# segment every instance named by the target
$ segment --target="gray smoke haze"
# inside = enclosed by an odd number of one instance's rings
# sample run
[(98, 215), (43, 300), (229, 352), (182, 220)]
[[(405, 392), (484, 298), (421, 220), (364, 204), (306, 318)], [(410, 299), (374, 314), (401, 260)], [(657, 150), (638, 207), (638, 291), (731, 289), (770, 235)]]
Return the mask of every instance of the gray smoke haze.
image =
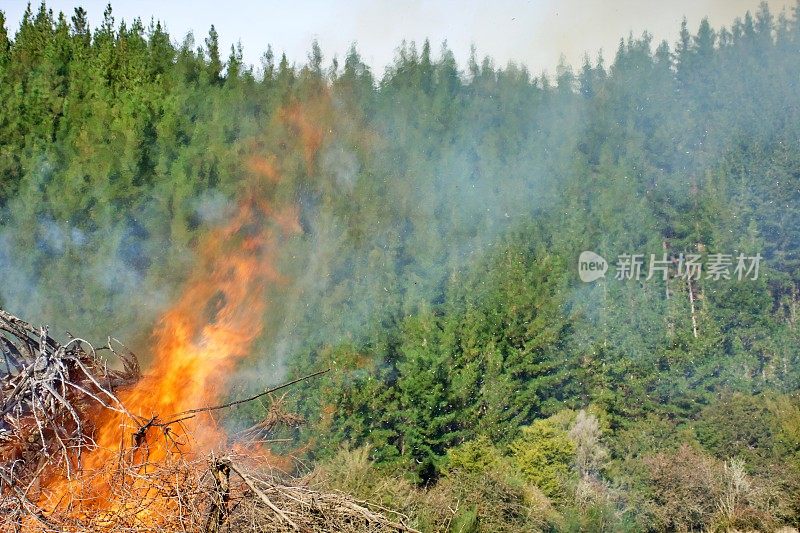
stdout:
[(26, 226), (25, 231), (35, 234), (34, 244), (46, 259), (46, 265), (31, 264), (25, 251), (30, 244), (27, 238), (20, 238), (20, 229), (9, 225), (0, 230), (0, 270), (4, 278), (0, 288), (0, 301), (6, 309), (35, 324), (48, 325), (53, 338), (64, 340), (67, 332), (84, 337), (94, 344), (103, 345), (108, 334), (138, 347), (144, 325), (150, 324), (154, 316), (169, 303), (170, 288), (153, 286), (151, 280), (146, 280), (143, 267), (136, 264), (143, 245), (142, 238), (133, 236), (128, 229), (106, 229), (88, 233), (43, 217), (34, 227)]
[[(346, 341), (361, 342), (385, 321), (405, 317), (430, 307), (448, 279), (465, 271), (495, 245), (506, 230), (535, 217), (536, 209), (552, 204), (562, 192), (560, 185), (581, 168), (569, 167), (577, 141), (593, 128), (590, 113), (577, 98), (559, 98), (558, 91), (545, 93), (524, 67), (509, 66), (496, 75), (523, 93), (542, 93), (528, 100), (494, 92), (491, 83), (465, 117), (453, 117), (452, 128), (443, 132), (434, 121), (419, 127), (428, 117), (410, 104), (379, 110), (367, 123), (376, 139), (367, 150), (357, 150), (335, 135), (319, 152), (319, 180), (333, 199), (302, 193), (298, 197), (304, 233), (286, 243), (277, 262), (290, 281), (273, 289), (264, 336), (234, 381), (254, 390), (282, 380), (288, 359), (297, 353)], [(100, 228), (89, 229), (25, 211), (23, 200), (11, 205), (0, 231), (0, 303), (29, 321), (49, 323), (57, 337), (66, 329), (100, 343), (108, 334), (124, 339), (136, 339), (149, 332), (153, 321), (181, 286), (176, 272), (163, 272), (166, 257), (182, 257), (191, 264), (190, 250), (148, 230), (143, 222), (156, 207), (145, 205), (140, 214)], [(632, 20), (659, 37), (661, 22), (653, 24), (641, 5), (627, 2), (609, 10), (602, 2), (568, 3), (558, 4), (558, 14), (539, 22), (537, 39), (546, 38), (577, 67), (580, 54), (606, 39), (599, 34), (625, 24), (624, 30), (614, 30), (612, 53), (620, 36), (627, 36)], [(678, 147), (664, 164), (680, 170), (668, 178), (660, 168), (634, 169), (672, 183), (678, 195), (690, 169), (703, 170), (690, 154), (694, 132), (675, 131), (672, 139)], [(231, 212), (231, 198), (217, 190), (188, 199), (198, 224), (213, 225), (224, 222)], [(740, 2), (690, 4), (692, 12), (711, 13), (712, 23), (744, 12)], [(509, 45), (515, 42), (515, 32), (499, 36), (505, 26), (472, 28), (469, 34)], [(674, 42), (685, 4), (673, 5), (662, 22), (669, 27), (665, 37)], [(637, 216), (635, 196), (627, 202), (616, 200), (607, 204), (624, 207), (616, 216), (630, 216), (633, 226), (644, 224)], [(30, 264), (24, 251), (34, 247), (49, 257), (49, 265)], [(509, 54), (486, 46), (480, 48), (502, 65)], [(337, 131), (346, 131), (351, 118), (338, 106)], [(703, 142), (725, 144), (728, 131), (714, 131)], [(579, 302), (594, 299), (599, 289), (585, 290), (574, 298)], [(569, 29), (547, 21), (573, 21)], [(467, 79), (464, 60), (459, 62), (461, 79)], [(532, 70), (544, 62), (531, 59), (526, 61)], [(39, 171), (45, 181), (49, 170), (44, 163)], [(513, 128), (494, 120), (500, 114)], [(616, 236), (615, 244), (625, 243), (625, 236)], [(533, 101), (536, 109), (521, 108)]]
[[(150, 234), (143, 223), (153, 207), (144, 201), (137, 216), (129, 213), (101, 227), (78, 227), (71, 220), (59, 221), (48, 213), (38, 214), (28, 210), (27, 191), (22, 191), (0, 214), (0, 306), (35, 325), (46, 325), (54, 338), (64, 341), (67, 332), (84, 338), (98, 346), (104, 344), (109, 335), (123, 340), (147, 360), (146, 343), (153, 321), (171, 301), (179, 282), (175, 273), (164, 273), (161, 266), (170, 255), (184, 257), (183, 263), (191, 262), (191, 252), (184, 247)], [(197, 219), (213, 223), (225, 217), (227, 203), (220, 194), (198, 196), (195, 202)], [(47, 181), (51, 166), (45, 162), (31, 171), (35, 188)]]
[[(392, 321), (430, 308), (452, 276), (463, 274), (495, 247), (505, 231), (528, 220), (556, 194), (561, 162), (582, 113), (558, 100), (525, 112), (530, 122), (509, 132), (495, 121), (496, 105), (509, 112), (517, 102), (496, 95), (486, 109), (470, 109), (476, 116), (456, 117), (446, 139), (430, 139), (436, 153), (420, 153), (427, 144), (416, 136), (430, 133), (407, 127), (407, 110), (390, 107), (368, 120), (374, 143), (368, 150), (351, 150), (341, 139), (333, 138), (319, 152), (319, 181), (332, 185), (333, 202), (304, 202), (304, 234), (288, 243), (281, 255), (278, 268), (292, 279), (289, 286), (275, 289), (273, 309), (267, 314), (269, 325), (253, 359), (246, 362), (231, 383), (254, 390), (283, 380), (288, 359), (301, 353), (348, 342), (358, 345)], [(513, 67), (500, 74), (532, 87), (533, 82), (523, 70)], [(332, 130), (343, 131), (353, 118), (340, 114)], [(502, 173), (496, 173), (498, 159), (502, 161)], [(362, 226), (362, 220), (371, 220), (370, 226)], [(349, 209), (337, 208), (337, 202)]]

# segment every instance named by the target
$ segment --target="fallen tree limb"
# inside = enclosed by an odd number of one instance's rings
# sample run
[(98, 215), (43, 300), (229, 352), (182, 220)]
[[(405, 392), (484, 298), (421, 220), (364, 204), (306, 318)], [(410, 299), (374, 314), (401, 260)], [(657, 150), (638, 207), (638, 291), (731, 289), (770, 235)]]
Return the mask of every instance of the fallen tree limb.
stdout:
[(187, 415), (223, 409), (249, 402), (270, 394), (298, 383), (324, 374), (330, 371), (330, 368), (319, 371), (295, 379), (264, 391), (249, 397), (229, 402), (222, 405), (202, 407), (188, 410), (171, 415), (171, 417), (181, 417)]
[(228, 461), (228, 465), (230, 469), (239, 475), (246, 484), (261, 500), (264, 503), (271, 509), (272, 509), (281, 520), (290, 526), (295, 530), (299, 529), (296, 523), (289, 519), (284, 512), (273, 504), (267, 495), (262, 492), (255, 484), (248, 475), (244, 473), (236, 466), (232, 462)]

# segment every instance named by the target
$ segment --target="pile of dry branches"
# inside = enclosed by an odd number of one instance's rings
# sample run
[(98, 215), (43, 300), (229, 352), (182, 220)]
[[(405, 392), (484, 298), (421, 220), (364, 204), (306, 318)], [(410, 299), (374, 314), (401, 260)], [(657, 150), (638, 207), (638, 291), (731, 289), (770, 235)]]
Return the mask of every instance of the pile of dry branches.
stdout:
[[(115, 392), (140, 378), (138, 359), (115, 339), (97, 350), (84, 340), (73, 338), (63, 346), (47, 335), (47, 328), (36, 328), (0, 309), (0, 406), (0, 530), (5, 531), (304, 531), (415, 531), (406, 525), (406, 517), (335, 492), (319, 490), (306, 478), (295, 478), (273, 468), (254, 443), (265, 438), (276, 426), (301, 424), (302, 419), (283, 410), (283, 397), (274, 398), (266, 419), (240, 434), (240, 444), (220, 443), (221, 447), (240, 450), (223, 456), (200, 457), (173, 452), (155, 460), (148, 451), (154, 437), (167, 438), (167, 428), (201, 412), (223, 408), (274, 392), (298, 380), (249, 398), (221, 406), (198, 408), (166, 422), (129, 413)], [(115, 458), (92, 470), (82, 468), (81, 454), (93, 453), (95, 421), (106, 410), (112, 410), (133, 421), (137, 428)], [(112, 370), (98, 352), (104, 349), (121, 360), (121, 370)]]
[[(267, 532), (351, 532), (415, 531), (406, 525), (407, 517), (336, 492), (321, 490), (308, 482), (309, 478), (293, 478), (279, 471), (269, 469), (261, 459), (242, 455), (228, 455), (224, 457), (191, 461), (179, 456), (157, 464), (116, 464), (109, 467), (114, 471), (111, 479), (105, 479), (106, 471), (96, 472), (77, 478), (71, 489), (69, 505), (60, 505), (57, 512), (23, 506), (11, 495), (0, 499), (0, 530), (43, 531), (198, 531), (219, 533), (244, 531)], [(103, 505), (96, 506), (97, 479), (108, 491), (103, 496)], [(81, 493), (91, 495), (82, 500)]]
[(127, 413), (113, 390), (134, 382), (140, 377), (137, 358), (117, 341), (110, 338), (104, 348), (122, 361), (122, 370), (111, 370), (88, 342), (75, 337), (62, 346), (49, 336), (46, 327), (35, 328), (26, 322), (4, 311), (0, 310), (0, 419), (0, 479), (5, 485), (18, 486), (35, 482), (47, 467), (61, 467), (69, 474), (83, 451), (92, 446), (92, 412), (100, 408)]

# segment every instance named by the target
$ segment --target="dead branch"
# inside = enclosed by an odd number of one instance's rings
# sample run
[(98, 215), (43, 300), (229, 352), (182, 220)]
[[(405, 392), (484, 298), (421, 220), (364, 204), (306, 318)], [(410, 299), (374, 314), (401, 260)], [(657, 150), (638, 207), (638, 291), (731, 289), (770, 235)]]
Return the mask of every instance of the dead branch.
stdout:
[(188, 410), (171, 415), (171, 417), (183, 417), (187, 415), (223, 409), (250, 402), (266, 395), (268, 395), (298, 383), (324, 374), (330, 371), (330, 368), (319, 371), (295, 379), (246, 398), (233, 401), (221, 405), (213, 406), (209, 406), (198, 408)]
[(211, 507), (205, 529), (206, 533), (218, 533), (227, 519), (229, 510), (228, 505), (230, 498), (230, 466), (227, 461), (214, 459), (212, 462), (211, 473), (213, 477), (215, 490), (212, 496)]
[(73, 337), (63, 346), (47, 334), (47, 327), (38, 328), (0, 309), (0, 349), (5, 365), (0, 371), (0, 461), (6, 470), (6, 478), (0, 484), (0, 493), (11, 488), (11, 484), (27, 484), (47, 466), (64, 468), (71, 477), (73, 465), (77, 464), (83, 449), (92, 446), (93, 411), (98, 408), (115, 410), (131, 417), (117, 397), (115, 391), (119, 387), (130, 384), (139, 379), (139, 367), (135, 355), (128, 351), (118, 352), (108, 345), (111, 354), (118, 354), (123, 367), (121, 371), (109, 369), (107, 361), (98, 356), (93, 346), (85, 340)]

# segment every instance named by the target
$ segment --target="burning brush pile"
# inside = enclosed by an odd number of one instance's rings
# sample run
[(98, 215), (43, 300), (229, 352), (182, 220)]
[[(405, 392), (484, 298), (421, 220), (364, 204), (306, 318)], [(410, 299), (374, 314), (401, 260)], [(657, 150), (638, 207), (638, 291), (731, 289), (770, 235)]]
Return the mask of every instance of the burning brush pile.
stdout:
[[(111, 337), (103, 348), (76, 337), (61, 345), (46, 330), (0, 311), (0, 523), (5, 531), (409, 531), (404, 517), (339, 494), (316, 489), (308, 477), (298, 479), (283, 473), (292, 470), (291, 460), (271, 454), (263, 442), (280, 425), (296, 425), (301, 420), (281, 409), (280, 398), (274, 399), (267, 418), (239, 435), (227, 435), (215, 418), (224, 408), (269, 395), (277, 388), (248, 399), (226, 404), (221, 401), (239, 362), (253, 354), (253, 344), (263, 332), (263, 320), (268, 311), (270, 290), (286, 281), (272, 265), (282, 243), (301, 230), (296, 207), (272, 203), (282, 174), (274, 157), (263, 157), (253, 164), (227, 220), (203, 233), (194, 243), (193, 266), (178, 297), (160, 316), (151, 335), (151, 362), (143, 373), (135, 356)], [(291, 112), (277, 116), (300, 139), (309, 139), (309, 154), (320, 142), (315, 123)]]
[[(96, 348), (78, 337), (60, 345), (46, 331), (0, 310), (0, 350), (2, 354), (0, 444), (0, 522), (3, 530), (62, 531), (312, 531), (414, 531), (403, 524), (404, 518), (340, 494), (317, 490), (303, 479), (290, 477), (277, 469), (275, 458), (256, 444), (279, 425), (299, 423), (298, 417), (282, 411), (280, 399), (275, 399), (266, 419), (241, 435), (248, 437), (233, 444), (218, 442), (229, 450), (223, 455), (208, 450), (208, 433), (212, 412), (240, 402), (145, 417), (131, 411), (123, 399), (149, 378), (141, 375), (136, 357), (119, 342), (109, 338), (107, 346)], [(108, 367), (111, 357), (119, 359), (119, 371)], [(258, 395), (263, 397), (295, 382), (291, 382)]]

